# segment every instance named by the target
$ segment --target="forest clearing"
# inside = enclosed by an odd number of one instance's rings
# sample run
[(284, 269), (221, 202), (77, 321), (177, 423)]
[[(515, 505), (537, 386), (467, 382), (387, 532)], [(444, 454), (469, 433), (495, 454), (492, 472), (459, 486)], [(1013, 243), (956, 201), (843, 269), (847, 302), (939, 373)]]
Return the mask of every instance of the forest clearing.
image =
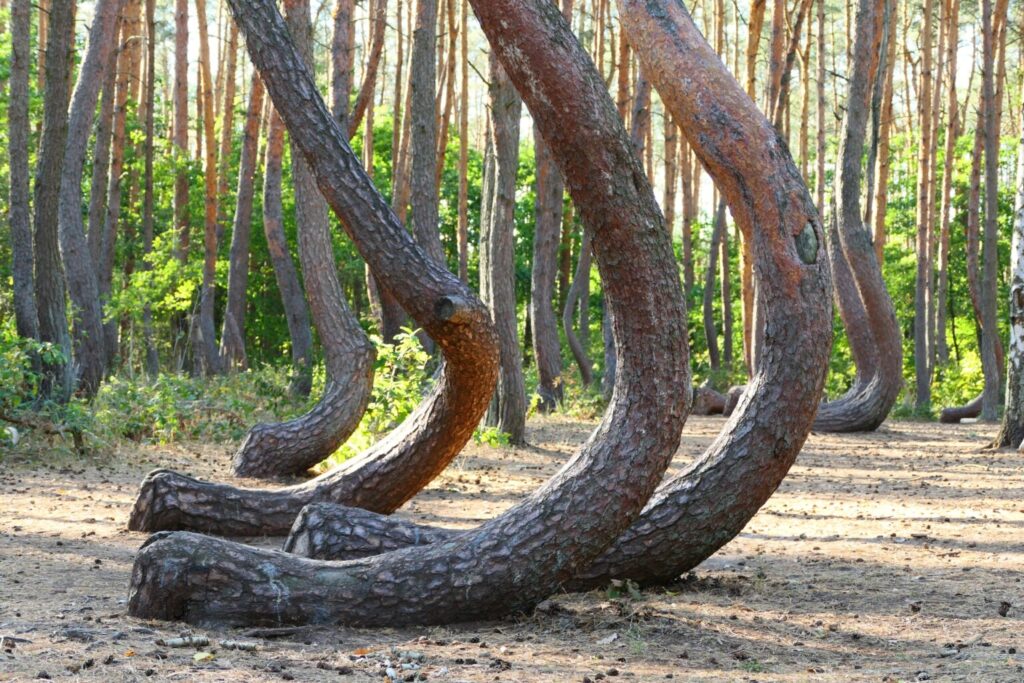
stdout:
[(1024, 2), (1017, 0), (87, 0), (0, 0), (0, 680), (33, 680), (718, 681), (1024, 681), (1024, 251)]
[[(198, 444), (119, 451), (114, 458), (57, 461), (44, 468), (32, 462), (9, 463), (0, 476), (0, 492), (9, 504), (0, 511), (0, 574), (6, 579), (0, 591), (0, 634), (6, 636), (0, 677), (26, 681), (45, 671), (55, 680), (385, 681), (388, 661), (400, 680), (477, 681), (593, 681), (615, 669), (627, 680), (738, 681), (1019, 681), (1024, 673), (1022, 549), (1021, 461), (1011, 453), (978, 449), (977, 441), (994, 436), (989, 426), (896, 422), (868, 435), (813, 435), (787, 479), (739, 537), (679, 581), (662, 588), (606, 589), (554, 596), (532, 613), (500, 620), (441, 627), (370, 629), (308, 627), (266, 639), (246, 629), (206, 629), (127, 618), (125, 589), (134, 553), (144, 537), (123, 529), (138, 477), (157, 464), (216, 480), (228, 477), (228, 449)], [(591, 428), (586, 422), (541, 417), (528, 425), (530, 448), (512, 449), (475, 445), (397, 515), (446, 526), (467, 527), (498, 514), (552, 475)], [(720, 428), (721, 418), (691, 418), (673, 470), (700, 454)], [(171, 648), (156, 643), (187, 633), (208, 638), (210, 646)], [(230, 650), (218, 644), (223, 640), (255, 643), (255, 652)], [(199, 652), (215, 655), (207, 661), (194, 659)]]

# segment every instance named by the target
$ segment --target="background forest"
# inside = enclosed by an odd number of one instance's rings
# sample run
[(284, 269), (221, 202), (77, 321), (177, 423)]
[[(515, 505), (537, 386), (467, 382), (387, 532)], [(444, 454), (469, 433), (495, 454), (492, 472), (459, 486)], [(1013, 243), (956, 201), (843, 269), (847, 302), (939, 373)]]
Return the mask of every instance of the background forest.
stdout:
[[(54, 98), (51, 32), (66, 31), (73, 58), (64, 66), (70, 95), (95, 21), (95, 3), (80, 0), (67, 27), (53, 18), (55, 0), (0, 0), (0, 147), (12, 153), (0, 167), (0, 402), (10, 443), (29, 431), (76, 433), (76, 440), (240, 439), (253, 422), (304, 413), (330, 383), (320, 342), (297, 349), (296, 315), (311, 329), (301, 290), (282, 293), (283, 260), (310, 282), (299, 255), (293, 151), (274, 131), (272, 111), (223, 2), (126, 0), (118, 14), (108, 70), (89, 115), (79, 207), (89, 252), (95, 276), (103, 329), (102, 381), (90, 386), (87, 368), (70, 352), (82, 326), (70, 252), (61, 244), (69, 284), (63, 336), (17, 325), (18, 267), (45, 275), (62, 266), (56, 243), (40, 242), (40, 210), (55, 202), (62, 167), (44, 159), (49, 97)], [(862, 205), (902, 334), (904, 388), (894, 414), (936, 418), (941, 408), (967, 403), (982, 391), (981, 310), (988, 299), (997, 307), (998, 339), (1007, 339), (1009, 262), (1017, 139), (1022, 134), (1022, 3), (997, 0), (987, 25), (975, 0), (886, 3), (878, 78), (872, 94)], [(750, 340), (743, 244), (708, 177), (640, 70), (620, 31), (611, 0), (578, 0), (571, 8), (574, 31), (595, 60), (639, 149), (670, 226), (689, 305), (689, 339), (696, 382), (724, 391), (747, 380)], [(601, 282), (570, 200), (558, 188), (554, 207), (537, 189), (554, 166), (537, 148), (526, 107), (515, 119), (514, 233), (512, 247), (515, 323), (530, 409), (551, 410), (564, 390), (563, 411), (598, 414), (609, 374)], [(855, 7), (852, 2), (697, 0), (690, 9), (722, 60), (778, 127), (824, 215), (829, 215), (853, 44)], [(350, 129), (352, 146), (399, 217), (412, 228), (421, 203), (415, 187), (416, 128), (423, 120), (412, 93), (425, 85), (413, 57), (418, 11), (412, 0), (312, 1), (310, 48), (316, 79)], [(437, 223), (445, 264), (479, 292), (488, 288), (487, 160), (502, 155), (490, 114), (488, 45), (464, 0), (441, 0), (436, 9), (436, 38), (431, 50), (436, 140), (427, 160), (436, 167)], [(425, 393), (435, 370), (430, 341), (394, 314), (333, 214), (330, 232), (338, 282), (350, 309), (377, 348), (372, 399), (341, 456), (360, 451), (407, 416)], [(531, 301), (546, 292), (536, 286), (537, 226), (559, 215), (549, 331), (558, 335), (555, 380), (539, 376)], [(992, 31), (999, 183), (991, 188), (983, 178), (982, 71), (985, 28)], [(856, 371), (838, 314), (826, 396), (836, 398), (850, 387)], [(997, 194), (997, 252), (980, 248), (988, 193)], [(521, 440), (497, 417), (477, 437), (496, 442)], [(17, 87), (16, 49), (26, 50), (27, 91)], [(77, 379), (73, 390), (53, 372), (64, 360)], [(34, 249), (26, 249), (24, 225), (34, 215)], [(562, 318), (581, 343), (576, 358)], [(982, 282), (993, 260), (994, 287)]]

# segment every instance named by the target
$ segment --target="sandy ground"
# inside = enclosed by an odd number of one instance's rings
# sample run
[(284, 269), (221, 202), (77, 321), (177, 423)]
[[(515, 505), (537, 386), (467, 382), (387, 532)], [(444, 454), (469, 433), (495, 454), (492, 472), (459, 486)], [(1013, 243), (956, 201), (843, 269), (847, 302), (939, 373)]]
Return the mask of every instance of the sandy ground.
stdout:
[[(229, 447), (200, 444), (127, 450), (82, 459), (48, 458), (41, 462), (11, 453), (0, 466), (0, 680), (52, 679), (102, 681), (384, 681), (389, 666), (400, 680), (463, 681), (594, 681), (610, 679), (708, 681), (1024, 681), (1024, 456), (982, 449), (995, 430), (988, 426), (888, 422), (874, 435), (814, 435), (779, 491), (739, 537), (695, 572), (666, 588), (612, 598), (607, 591), (558, 596), (533, 615), (454, 627), (368, 630), (346, 628), (312, 629), (263, 637), (242, 631), (218, 632), (128, 618), (124, 612), (132, 557), (145, 536), (123, 529), (140, 478), (153, 466), (173, 467), (200, 476), (228, 479)], [(558, 419), (531, 421), (529, 449), (472, 448), (399, 514), (434, 523), (467, 526), (500, 512), (556, 470), (585, 437), (592, 425)], [(675, 467), (699, 455), (722, 424), (717, 418), (690, 418)], [(210, 638), (209, 647), (170, 648), (156, 641), (189, 633)], [(257, 644), (254, 652), (225, 649), (224, 638)]]

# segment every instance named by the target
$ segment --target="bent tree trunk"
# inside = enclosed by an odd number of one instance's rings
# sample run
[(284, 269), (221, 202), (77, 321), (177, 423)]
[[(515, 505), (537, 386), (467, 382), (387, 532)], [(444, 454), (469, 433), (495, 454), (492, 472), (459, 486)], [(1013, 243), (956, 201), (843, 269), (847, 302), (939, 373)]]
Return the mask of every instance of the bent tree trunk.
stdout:
[[(614, 400), (593, 436), (562, 471), (530, 497), (501, 516), (451, 542), (344, 563), (326, 563), (189, 534), (159, 534), (143, 547), (134, 566), (129, 608), (134, 616), (236, 624), (260, 622), (340, 622), (362, 624), (440, 623), (508, 613), (530, 607), (587, 564), (637, 516), (675, 451), (686, 414), (689, 380), (684, 303), (671, 248), (657, 204), (601, 78), (558, 11), (549, 1), (474, 0), (473, 6), (492, 45), (524, 99), (564, 173), (571, 195), (595, 233), (595, 252), (612, 306), (620, 366)], [(299, 144), (318, 171), (321, 187), (341, 214), (354, 196), (381, 208), (367, 233), (392, 236), (393, 248), (406, 236), (362, 172), (297, 59), (271, 0), (232, 0), (231, 5), (246, 35), (250, 52)], [(404, 295), (409, 308), (454, 363), (463, 344), (452, 344), (421, 298)], [(418, 283), (414, 273), (383, 269), (385, 257), (372, 246), (364, 251), (392, 291), (406, 293)], [(402, 250), (435, 278), (443, 271), (406, 242)], [(594, 492), (585, 503), (573, 491)], [(474, 317), (484, 312), (474, 304)]]
[(837, 172), (840, 180), (836, 212), (838, 244), (830, 247), (837, 298), (857, 370), (853, 385), (843, 397), (821, 405), (815, 424), (815, 430), (834, 432), (872, 431), (884, 421), (898, 397), (902, 383), (902, 348), (900, 332), (868, 230), (864, 224), (860, 205), (861, 167), (866, 130), (873, 69), (881, 38), (877, 2), (861, 0), (856, 25), (853, 70), (850, 78)]
[[(762, 361), (725, 429), (699, 460), (657, 490), (636, 522), (605, 552), (567, 584), (569, 588), (584, 589), (605, 585), (610, 578), (631, 578), (643, 583), (668, 582), (697, 565), (734, 537), (775, 490), (797, 456), (811, 427), (824, 383), (831, 346), (831, 288), (818, 215), (798, 169), (775, 130), (737, 84), (694, 25), (680, 0), (622, 0), (619, 4), (625, 35), (637, 47), (641, 65), (727, 200), (744, 237), (751, 240), (757, 287), (764, 287), (765, 329)], [(329, 508), (310, 509), (300, 515), (287, 548), (321, 555), (358, 548), (367, 553), (377, 541), (384, 549), (401, 546), (404, 536), (422, 544), (452, 531), (414, 528), (359, 513), (354, 519), (360, 531), (346, 538)], [(700, 79), (679, 79), (679, 73), (702, 74)]]
[[(233, 470), (236, 475), (266, 478), (303, 472), (329, 456), (343, 444), (358, 426), (371, 396), (375, 350), (347, 303), (337, 275), (327, 205), (317, 188), (312, 172), (293, 142), (292, 154), (299, 253), (310, 309), (324, 352), (327, 377), (325, 392), (320, 401), (306, 414), (282, 423), (254, 425), (233, 459)], [(290, 31), (307, 64), (311, 63), (311, 28), (308, 0), (288, 0), (285, 5)]]
[[(347, 132), (332, 119), (320, 120), (318, 110), (323, 101), (310, 82), (292, 83), (293, 75), (277, 75), (291, 86), (280, 84), (277, 97), (266, 73), (260, 72), (285, 123), (291, 120), (296, 178), (310, 169), (361, 254), (384, 287), (402, 294), (398, 301), (441, 346), (446, 360), (443, 374), (430, 395), (397, 429), (365, 452), (329, 472), (302, 484), (274, 489), (251, 489), (205, 482), (165, 470), (155, 470), (144, 480), (128, 524), (131, 530), (190, 529), (226, 535), (284, 535), (306, 503), (325, 500), (387, 513), (399, 507), (440, 473), (470, 439), (493, 393), (497, 370), (497, 343), (488, 311), (458, 279), (433, 259), (428, 268), (421, 252), (408, 241), (406, 231), (388, 223), (395, 215), (383, 204), (357, 159), (349, 156)], [(321, 328), (322, 339), (336, 329), (335, 343), (353, 337), (344, 319), (352, 319), (351, 314), (316, 298), (310, 280), (316, 273), (334, 275), (329, 235), (308, 230), (316, 214), (300, 216), (300, 246), (314, 318), (318, 308), (332, 327)], [(332, 406), (346, 407), (342, 401), (349, 388), (335, 381), (317, 407), (301, 418), (271, 430), (250, 432), (283, 452), (322, 442)], [(307, 188), (305, 206), (311, 207), (316, 188)], [(328, 373), (338, 371), (328, 354)], [(274, 34), (282, 46), (291, 39)], [(267, 57), (281, 68), (272, 51)], [(318, 230), (327, 230), (325, 219)]]

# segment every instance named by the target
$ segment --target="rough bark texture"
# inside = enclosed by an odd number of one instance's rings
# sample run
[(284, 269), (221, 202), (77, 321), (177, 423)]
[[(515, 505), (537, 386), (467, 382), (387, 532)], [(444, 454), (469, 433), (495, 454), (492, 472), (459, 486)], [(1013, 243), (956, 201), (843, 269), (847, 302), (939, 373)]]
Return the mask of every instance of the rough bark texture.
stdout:
[(1005, 405), (1001, 430), (995, 441), (997, 447), (1019, 448), (1024, 441), (1024, 114), (1022, 114), (1016, 174), (1016, 192), (1013, 222), (1013, 237), (1011, 257), (1010, 304), (1010, 332)]
[[(102, 256), (110, 167), (110, 160), (115, 109), (118, 58), (120, 49), (111, 50), (105, 79), (95, 137), (96, 141), (93, 156), (87, 236), (90, 255), (97, 277), (102, 263)], [(118, 40), (119, 36), (116, 32), (111, 40)]]
[(330, 501), (386, 513), (396, 509), (432, 480), (469, 441), (491, 398), (498, 373), (497, 338), (487, 310), (462, 282), (418, 249), (397, 217), (386, 205), (348, 145), (346, 133), (326, 109), (299, 56), (289, 47), (290, 37), (270, 2), (247, 0), (234, 6), (247, 46), (272, 98), (291, 132), (293, 142), (311, 166), (320, 189), (382, 285), (396, 292), (400, 303), (440, 345), (447, 363), (433, 391), (401, 426), (365, 452), (326, 474), (299, 485), (277, 489), (247, 489), (204, 482), (159, 469), (145, 480), (128, 525), (134, 530), (191, 529), (228, 535), (269, 535), (286, 533), (300, 509), (309, 502)]
[(500, 368), (498, 384), (486, 422), (508, 435), (510, 443), (517, 445), (525, 443), (526, 398), (519, 341), (514, 278), (515, 193), (519, 158), (519, 126), (522, 102), (511, 81), (493, 54), (490, 61), (489, 105), (493, 135), (493, 182), (483, 200), (490, 202), (490, 208), (481, 224), (480, 249), (480, 280), (481, 298), (488, 307), (499, 336)]
[(307, 396), (311, 390), (312, 380), (312, 334), (308, 309), (303, 290), (288, 245), (283, 227), (282, 214), (282, 161), (285, 127), (276, 111), (271, 107), (264, 175), (263, 198), (263, 226), (276, 282), (281, 295), (290, 338), (293, 376), (290, 388), (292, 393), (299, 396)]
[(925, 0), (922, 19), (921, 40), (922, 57), (921, 62), (922, 75), (919, 105), (921, 136), (918, 158), (916, 241), (916, 267), (914, 321), (915, 407), (919, 410), (926, 410), (930, 407), (932, 371), (929, 349), (930, 345), (928, 318), (929, 301), (932, 287), (931, 240), (931, 227), (929, 223), (929, 171), (931, 163), (932, 115), (932, 28), (933, 0)]
[(984, 384), (980, 419), (990, 421), (998, 419), (1002, 376), (1002, 368), (996, 353), (996, 339), (998, 334), (996, 308), (998, 261), (998, 165), (999, 133), (996, 115), (998, 105), (995, 89), (996, 18), (993, 17), (992, 0), (982, 0), (983, 65), (982, 96), (985, 103), (984, 112), (984, 151), (985, 155), (984, 178), (984, 221), (982, 233), (981, 324), (983, 330), (981, 350)]
[(946, 0), (944, 4), (945, 24), (948, 35), (946, 39), (946, 70), (948, 74), (948, 98), (944, 164), (940, 200), (940, 226), (937, 269), (936, 302), (936, 360), (938, 364), (949, 363), (949, 349), (946, 341), (947, 313), (949, 290), (950, 227), (952, 216), (952, 190), (956, 142), (959, 132), (956, 80), (959, 37), (959, 0)]
[[(300, 473), (325, 459), (342, 445), (358, 426), (371, 396), (375, 350), (347, 303), (337, 275), (327, 204), (316, 185), (316, 178), (292, 139), (292, 154), (299, 256), (312, 318), (323, 348), (328, 381), (322, 399), (306, 414), (283, 423), (259, 424), (252, 428), (234, 457), (233, 470), (236, 475), (265, 478)], [(312, 39), (308, 0), (286, 0), (285, 5), (290, 32), (308, 64), (312, 64)]]
[(71, 299), (74, 342), (74, 357), (80, 390), (87, 396), (94, 396), (103, 378), (106, 364), (102, 317), (96, 274), (90, 254), (82, 216), (82, 178), (87, 147), (100, 88), (105, 79), (104, 70), (108, 68), (117, 24), (117, 19), (122, 0), (99, 0), (96, 6), (87, 49), (71, 102), (64, 159), (60, 179), (59, 208), (59, 227), (60, 249)]
[(65, 280), (59, 251), (58, 218), (60, 180), (68, 128), (68, 84), (71, 68), (71, 53), (74, 40), (74, 9), (71, 2), (58, 2), (49, 12), (46, 52), (46, 78), (42, 132), (37, 160), (34, 190), (34, 280), (40, 341), (52, 343), (63, 352), (67, 362), (51, 364), (45, 367), (41, 389), (43, 394), (62, 401), (71, 395), (73, 382), (73, 366), (71, 362), (71, 341), (67, 321)]
[(416, 0), (416, 25), (413, 37), (410, 80), (411, 94), (411, 109), (409, 116), (411, 123), (411, 196), (413, 229), (416, 241), (432, 259), (443, 266), (445, 262), (444, 250), (440, 240), (438, 220), (438, 189), (436, 181), (436, 167), (437, 123), (435, 115), (436, 49), (436, 32), (438, 0)]
[[(448, 543), (344, 563), (325, 563), (187, 534), (157, 535), (141, 551), (134, 566), (129, 611), (136, 616), (236, 623), (267, 622), (339, 622), (369, 624), (438, 623), (514, 612), (530, 607), (584, 567), (637, 516), (675, 451), (686, 415), (689, 380), (684, 307), (671, 249), (657, 205), (601, 80), (557, 8), (544, 0), (524, 3), (489, 0), (472, 3), (488, 37), (531, 110), (564, 173), (573, 198), (596, 233), (596, 255), (613, 305), (620, 364), (615, 400), (589, 442), (548, 484), (500, 517)], [(279, 107), (296, 88), (293, 107), (308, 101), (301, 94), (313, 90), (308, 78), (276, 66), (295, 62), (289, 51), (278, 48), (286, 39), (270, 0), (231, 0), (247, 36), (249, 48)], [(358, 171), (337, 134), (312, 125), (329, 114), (314, 102), (289, 118), (289, 129), (311, 144), (303, 149), (312, 156), (330, 139), (338, 142), (336, 166)], [(410, 313), (425, 320), (453, 364), (458, 346), (441, 340), (441, 325), (412, 297), (406, 297)], [(419, 257), (420, 267), (442, 275), (443, 269)], [(402, 231), (396, 221), (387, 214), (388, 234)], [(327, 192), (341, 206), (350, 193)], [(571, 492), (591, 492), (588, 505)], [(409, 272), (406, 290), (416, 281)]]
[(224, 312), (220, 352), (225, 369), (244, 368), (247, 363), (245, 344), (245, 319), (249, 265), (249, 254), (254, 194), (254, 184), (257, 160), (260, 126), (263, 110), (263, 83), (255, 72), (251, 80), (248, 108), (240, 159), (235, 213), (232, 228), (232, 239), (230, 248), (227, 299)]
[(202, 91), (202, 112), (204, 148), (204, 254), (199, 303), (198, 320), (193, 323), (193, 352), (204, 375), (218, 374), (222, 371), (215, 329), (216, 264), (218, 253), (218, 172), (214, 106), (215, 96), (211, 74), (210, 53), (206, 12), (206, 0), (195, 0), (199, 39), (200, 87)]
[(561, 373), (561, 352), (556, 315), (553, 307), (554, 291), (562, 218), (564, 185), (559, 171), (541, 136), (534, 132), (536, 170), (535, 230), (532, 257), (530, 314), (533, 350), (537, 365), (538, 381), (537, 392), (540, 397), (538, 409), (544, 412), (552, 412), (563, 402), (564, 395)]
[[(831, 332), (830, 284), (818, 216), (797, 169), (776, 132), (731, 77), (676, 0), (630, 0), (620, 3), (625, 31), (643, 46), (638, 54), (659, 92), (729, 201), (738, 225), (753, 242), (756, 272), (765, 291), (766, 325), (763, 360), (726, 427), (702, 458), (658, 489), (637, 521), (613, 545), (567, 586), (577, 590), (605, 586), (610, 578), (631, 578), (643, 583), (668, 582), (695, 566), (736, 535), (777, 487), (809, 433), (826, 374)], [(446, 531), (381, 524), (387, 531), (387, 543), (398, 544), (403, 533), (423, 544), (428, 534)], [(297, 521), (290, 547), (315, 550), (320, 540), (303, 532), (303, 517)], [(359, 517), (355, 534), (364, 552), (373, 545), (371, 518)], [(339, 539), (331, 531), (333, 524), (318, 524), (321, 541)], [(679, 72), (707, 74), (702, 79), (678, 79)], [(323, 510), (311, 511), (310, 521)]]
[(29, 119), (29, 69), (31, 57), (30, 31), (31, 27), (31, 0), (13, 0), (11, 7), (11, 34), (12, 48), (10, 70), (8, 110), (10, 195), (9, 221), (11, 237), (13, 296), (16, 329), (20, 337), (39, 339), (39, 317), (36, 301), (33, 270), (34, 254), (30, 212), (29, 147), (30, 124)]
[(369, 53), (360, 88), (348, 119), (348, 133), (350, 138), (356, 134), (365, 115), (372, 104), (381, 57), (383, 53), (388, 4), (387, 0), (375, 0), (373, 7), (373, 18), (374, 24)]
[(853, 385), (846, 394), (835, 401), (822, 404), (815, 422), (815, 430), (841, 432), (874, 430), (884, 421), (899, 395), (902, 383), (902, 343), (893, 307), (884, 283), (868, 230), (864, 224), (860, 201), (863, 151), (866, 134), (870, 91), (880, 40), (878, 14), (880, 8), (875, 0), (861, 0), (857, 15), (853, 69), (848, 85), (847, 110), (842, 129), (837, 172), (839, 187), (835, 217), (838, 223), (830, 248), (836, 296), (857, 369)]

